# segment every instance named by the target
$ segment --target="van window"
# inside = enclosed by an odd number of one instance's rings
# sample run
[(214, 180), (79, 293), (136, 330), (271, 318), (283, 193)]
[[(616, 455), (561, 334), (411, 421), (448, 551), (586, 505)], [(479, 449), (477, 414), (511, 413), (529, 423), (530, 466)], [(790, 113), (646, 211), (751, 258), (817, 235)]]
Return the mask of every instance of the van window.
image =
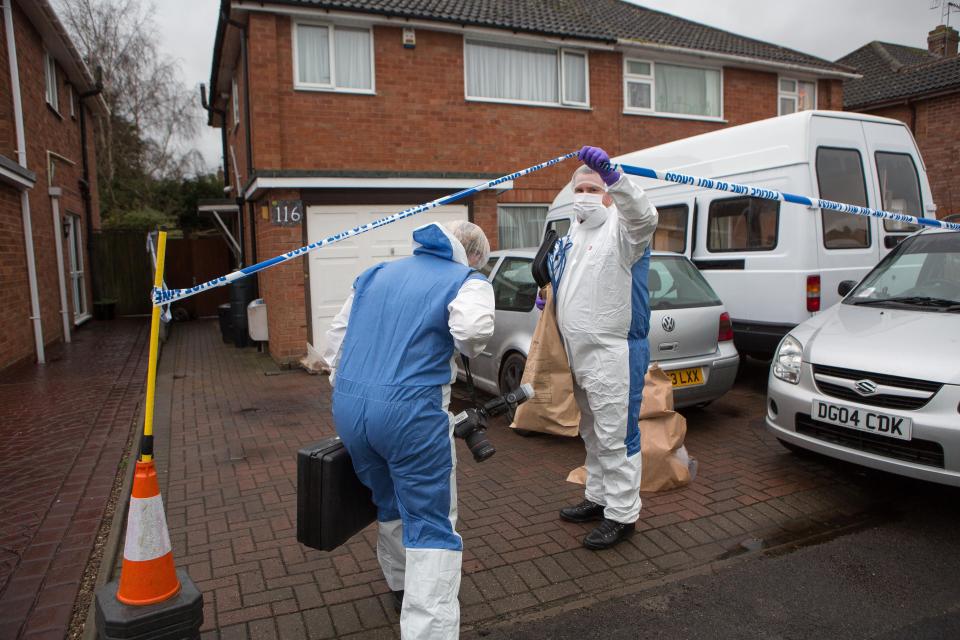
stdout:
[(710, 202), (708, 213), (707, 248), (709, 252), (764, 251), (776, 248), (780, 202), (748, 197), (726, 198)]
[[(882, 208), (887, 211), (921, 217), (922, 211), (918, 174), (912, 158), (908, 153), (877, 152), (875, 155), (882, 197)], [(921, 228), (917, 225), (890, 220), (884, 220), (884, 229), (889, 232), (911, 232)]]
[(546, 230), (554, 229), (556, 232), (558, 237), (566, 236), (569, 232), (571, 221), (567, 218), (561, 218), (559, 219), (553, 220), (547, 223)]
[[(868, 206), (863, 165), (859, 151), (851, 149), (820, 147), (817, 150), (816, 167), (820, 198), (860, 206)], [(828, 249), (868, 248), (871, 244), (869, 218), (821, 209), (824, 247)]]
[(657, 250), (684, 253), (686, 246), (688, 211), (687, 205), (677, 205), (658, 207), (659, 221), (653, 240), (653, 249)]
[(533, 278), (531, 266), (532, 260), (520, 258), (505, 258), (492, 282), (495, 296), (495, 309), (500, 310), (505, 310), (527, 312), (533, 308), (538, 288)]

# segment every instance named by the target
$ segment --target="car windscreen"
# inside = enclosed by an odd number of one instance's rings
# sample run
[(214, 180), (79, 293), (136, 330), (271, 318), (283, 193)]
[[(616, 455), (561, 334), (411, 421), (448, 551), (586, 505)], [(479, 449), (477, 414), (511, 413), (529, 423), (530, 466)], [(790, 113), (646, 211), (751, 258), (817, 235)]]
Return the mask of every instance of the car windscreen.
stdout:
[(653, 256), (650, 261), (648, 281), (651, 310), (673, 309), (720, 305), (721, 301), (694, 265), (683, 256)]
[(926, 311), (960, 311), (960, 232), (922, 234), (910, 237), (902, 243), (864, 279), (844, 301), (845, 304), (908, 307)]

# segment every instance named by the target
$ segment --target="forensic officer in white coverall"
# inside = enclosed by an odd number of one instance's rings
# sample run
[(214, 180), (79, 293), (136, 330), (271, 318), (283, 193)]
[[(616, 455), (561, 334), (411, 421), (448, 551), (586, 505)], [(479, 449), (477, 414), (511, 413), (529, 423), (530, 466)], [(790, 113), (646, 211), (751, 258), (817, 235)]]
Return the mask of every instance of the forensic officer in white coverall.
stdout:
[(568, 236), (558, 240), (549, 258), (556, 297), (558, 326), (566, 348), (574, 381), (574, 395), (581, 412), (580, 434), (585, 443), (587, 476), (584, 502), (561, 510), (560, 517), (573, 522), (602, 521), (584, 540), (583, 545), (592, 549), (607, 549), (633, 533), (640, 512), (641, 440), (638, 422), (644, 376), (649, 362), (648, 334), (650, 315), (647, 281), (651, 240), (658, 222), (658, 214), (641, 189), (610, 166), (609, 157), (601, 148), (584, 147), (577, 156), (585, 164), (573, 174), (575, 219)]

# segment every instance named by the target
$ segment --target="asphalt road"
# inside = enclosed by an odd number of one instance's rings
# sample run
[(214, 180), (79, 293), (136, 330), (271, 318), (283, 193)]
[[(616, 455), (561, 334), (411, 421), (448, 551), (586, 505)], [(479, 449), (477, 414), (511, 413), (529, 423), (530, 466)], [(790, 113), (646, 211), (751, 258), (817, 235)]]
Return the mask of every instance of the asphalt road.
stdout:
[(745, 555), (724, 568), (594, 606), (544, 618), (474, 632), (468, 636), (495, 639), (602, 639), (671, 638), (698, 639), (734, 638), (793, 639), (809, 638), (960, 639), (960, 490), (904, 479), (847, 465), (847, 470), (858, 484), (889, 498), (869, 526), (807, 546), (781, 546)]

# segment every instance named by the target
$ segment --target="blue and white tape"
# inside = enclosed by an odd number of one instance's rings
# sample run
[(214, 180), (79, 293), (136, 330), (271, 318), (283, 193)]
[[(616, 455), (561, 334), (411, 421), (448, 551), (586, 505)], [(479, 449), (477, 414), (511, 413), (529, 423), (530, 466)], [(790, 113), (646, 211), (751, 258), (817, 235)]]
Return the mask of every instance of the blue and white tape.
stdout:
[(236, 271), (207, 282), (185, 289), (154, 289), (151, 294), (153, 306), (171, 303), (210, 289), (220, 287), (278, 264), (289, 261), (321, 248), (342, 240), (409, 217), (437, 207), (452, 203), (466, 197), (559, 163), (563, 161), (577, 156), (577, 152), (571, 152), (539, 164), (454, 193), (432, 201), (353, 228), (328, 237), (300, 248)]
[(783, 192), (771, 189), (754, 187), (712, 179), (692, 176), (670, 171), (663, 171), (627, 165), (614, 165), (614, 167), (627, 174), (701, 188), (723, 191), (756, 198), (800, 204), (810, 207), (825, 209), (856, 215), (893, 220), (901, 222), (960, 231), (960, 223), (953, 223), (929, 218), (925, 218), (843, 203)]

